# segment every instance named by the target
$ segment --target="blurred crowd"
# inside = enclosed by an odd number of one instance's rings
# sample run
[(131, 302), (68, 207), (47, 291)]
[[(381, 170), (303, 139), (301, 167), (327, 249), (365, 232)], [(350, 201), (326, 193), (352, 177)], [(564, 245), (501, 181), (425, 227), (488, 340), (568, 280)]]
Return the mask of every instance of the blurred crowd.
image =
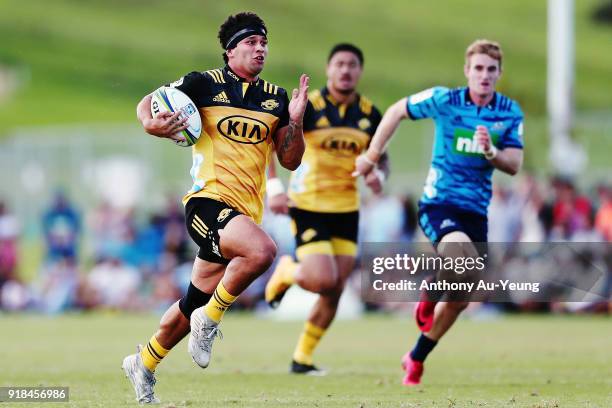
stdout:
[[(88, 212), (78, 207), (63, 190), (57, 190), (40, 217), (39, 234), (44, 253), (35, 275), (24, 273), (23, 263), (30, 254), (31, 246), (23, 242), (20, 222), (0, 198), (0, 310), (15, 311), (28, 310), (51, 314), (72, 310), (106, 309), (140, 311), (163, 310), (180, 297), (189, 284), (192, 263), (196, 250), (186, 232), (182, 205), (179, 197), (169, 197), (161, 210), (148, 215), (134, 208), (115, 208), (104, 202)], [(559, 241), (583, 243), (612, 241), (612, 186), (602, 183), (582, 192), (571, 179), (556, 177), (543, 181), (525, 173), (511, 186), (494, 186), (493, 198), (489, 211), (489, 241), (502, 243)], [(364, 197), (360, 218), (360, 242), (400, 242), (425, 241), (417, 222), (416, 195), (382, 195)], [(278, 244), (279, 254), (293, 253), (294, 245), (287, 217), (265, 213), (263, 226)], [(236, 308), (264, 308), (263, 295), (265, 284), (270, 274), (270, 270), (241, 295)]]
[(19, 251), (19, 229), (16, 217), (8, 212), (4, 205), (0, 203), (0, 307), (9, 310), (19, 310), (30, 309), (52, 314), (72, 309), (104, 308), (130, 310), (143, 310), (167, 307), (181, 296), (181, 288), (186, 288), (189, 282), (194, 251), (188, 239), (184, 224), (183, 209), (179, 199), (168, 199), (166, 207), (142, 220), (134, 209), (117, 209), (104, 202), (84, 216), (62, 190), (56, 192), (48, 208), (41, 217), (41, 236), (44, 248), (43, 259), (36, 277), (27, 283), (18, 272), (19, 255), (28, 256), (27, 251)]

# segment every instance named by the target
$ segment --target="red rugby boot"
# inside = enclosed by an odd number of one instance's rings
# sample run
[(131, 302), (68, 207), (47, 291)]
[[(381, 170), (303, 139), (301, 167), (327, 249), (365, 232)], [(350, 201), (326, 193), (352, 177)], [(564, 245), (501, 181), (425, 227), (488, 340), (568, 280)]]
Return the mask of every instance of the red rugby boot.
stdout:
[(411, 358), (410, 352), (407, 352), (402, 358), (401, 362), (402, 368), (406, 373), (403, 379), (402, 384), (408, 386), (414, 386), (420, 384), (422, 375), (424, 370), (423, 362), (415, 361)]

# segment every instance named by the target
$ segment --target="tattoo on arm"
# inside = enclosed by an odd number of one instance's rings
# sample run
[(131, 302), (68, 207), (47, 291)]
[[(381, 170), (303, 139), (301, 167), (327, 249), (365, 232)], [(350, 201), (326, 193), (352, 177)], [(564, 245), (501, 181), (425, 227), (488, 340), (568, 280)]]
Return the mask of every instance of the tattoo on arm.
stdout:
[(300, 132), (302, 125), (298, 125), (296, 122), (290, 121), (287, 132), (284, 139), (282, 145), (281, 143), (279, 154), (283, 155), (289, 150), (296, 136), (296, 133)]

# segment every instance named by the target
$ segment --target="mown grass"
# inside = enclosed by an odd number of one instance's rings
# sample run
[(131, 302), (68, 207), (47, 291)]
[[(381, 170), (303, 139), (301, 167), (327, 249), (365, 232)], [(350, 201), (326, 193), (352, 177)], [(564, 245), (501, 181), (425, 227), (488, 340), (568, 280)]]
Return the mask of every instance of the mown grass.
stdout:
[[(157, 370), (157, 394), (162, 400), (162, 407), (228, 407), (286, 407), (290, 406), (325, 407), (607, 407), (612, 404), (609, 343), (611, 331), (609, 319), (592, 317), (508, 317), (492, 321), (461, 320), (439, 345), (427, 362), (423, 385), (412, 389), (401, 386), (400, 358), (418, 335), (409, 318), (374, 316), (354, 321), (338, 321), (324, 338), (316, 356), (316, 362), (331, 369), (330, 376), (319, 378), (289, 376), (286, 372), (293, 348), (301, 327), (301, 322), (279, 322), (230, 313), (226, 316), (223, 326), (225, 337), (216, 343), (212, 365), (205, 371), (195, 367), (186, 351), (185, 341), (179, 344)], [(135, 343), (146, 342), (157, 325), (158, 316), (115, 314), (110, 313), (63, 316), (52, 318), (14, 315), (0, 316), (2, 359), (0, 386), (59, 385), (70, 387), (70, 403), (58, 406), (83, 407), (136, 407), (131, 388), (119, 368), (122, 358), (133, 351)]]

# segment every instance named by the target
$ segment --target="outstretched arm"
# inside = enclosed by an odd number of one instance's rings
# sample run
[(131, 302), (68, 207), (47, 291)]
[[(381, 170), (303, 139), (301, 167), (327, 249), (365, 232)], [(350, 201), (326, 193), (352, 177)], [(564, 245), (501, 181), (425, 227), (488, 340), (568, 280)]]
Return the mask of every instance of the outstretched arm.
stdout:
[(300, 78), (299, 89), (293, 89), (292, 98), (288, 106), (289, 116), (289, 124), (276, 132), (275, 137), (276, 154), (281, 165), (290, 170), (295, 170), (300, 164), (305, 149), (305, 145), (303, 135), (303, 117), (308, 101), (307, 97), (309, 77), (303, 73)]
[(355, 177), (368, 174), (376, 165), (385, 151), (389, 141), (393, 135), (402, 120), (408, 117), (408, 113), (406, 108), (407, 98), (403, 98), (388, 108), (385, 113), (371, 141), (366, 153), (357, 157), (353, 174)]

